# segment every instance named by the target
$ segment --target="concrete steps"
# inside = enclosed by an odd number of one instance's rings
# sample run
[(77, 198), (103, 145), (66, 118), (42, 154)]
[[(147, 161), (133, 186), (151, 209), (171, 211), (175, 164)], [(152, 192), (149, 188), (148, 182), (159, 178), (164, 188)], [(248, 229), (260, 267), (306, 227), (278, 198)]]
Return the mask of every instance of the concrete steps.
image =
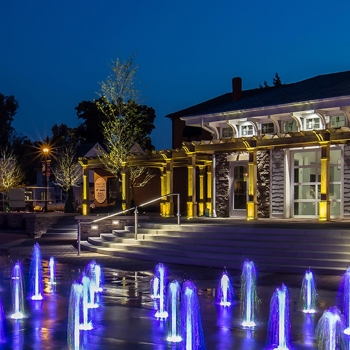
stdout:
[(221, 225), (207, 225), (203, 224), (189, 225), (167, 225), (144, 223), (138, 229), (138, 240), (134, 241), (134, 227), (128, 227), (124, 230), (111, 233), (102, 234), (98, 237), (90, 237), (87, 242), (82, 242), (82, 249), (121, 257), (167, 263), (172, 263), (235, 269), (241, 270), (242, 262), (246, 259), (254, 261), (260, 271), (290, 273), (303, 273), (309, 268), (320, 273), (337, 273), (345, 271), (350, 266), (350, 231), (343, 229), (305, 229), (258, 227), (236, 227)]
[(66, 216), (68, 217), (63, 217), (59, 219), (59, 221), (50, 228), (41, 237), (41, 239), (50, 238), (77, 238), (77, 222), (74, 216)]

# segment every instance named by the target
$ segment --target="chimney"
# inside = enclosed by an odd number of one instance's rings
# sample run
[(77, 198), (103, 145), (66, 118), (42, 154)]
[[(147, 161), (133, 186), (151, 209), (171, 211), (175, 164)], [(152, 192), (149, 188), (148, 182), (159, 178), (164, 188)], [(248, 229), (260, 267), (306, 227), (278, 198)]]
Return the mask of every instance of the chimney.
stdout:
[(242, 88), (242, 78), (238, 77), (234, 77), (232, 80), (232, 95), (233, 101), (236, 101), (240, 99), (241, 98)]

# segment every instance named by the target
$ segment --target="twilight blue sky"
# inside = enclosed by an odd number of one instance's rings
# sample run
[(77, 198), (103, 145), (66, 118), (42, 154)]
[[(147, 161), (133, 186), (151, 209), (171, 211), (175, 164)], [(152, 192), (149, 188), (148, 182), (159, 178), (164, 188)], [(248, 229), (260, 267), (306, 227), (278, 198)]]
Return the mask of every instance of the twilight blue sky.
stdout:
[(74, 109), (81, 101), (94, 99), (99, 88), (99, 83), (110, 74), (109, 64), (118, 56), (122, 61), (136, 53), (135, 62), (139, 67), (137, 77), (143, 102), (156, 110), (156, 129), (151, 136), (157, 149), (171, 148), (171, 124), (165, 115), (222, 94), (231, 91), (231, 79), (236, 76), (242, 76), (244, 89), (256, 88), (266, 80), (271, 86), (274, 75), (278, 71), (283, 83), (291, 83), (321, 74), (350, 70), (350, 0), (325, 1), (321, 0), (270, 1), (252, 0), (241, 1), (225, 0), (94, 0), (34, 0), (12, 0), (2, 2), (0, 9), (0, 93), (16, 96), (20, 107), (13, 124), (17, 131), (35, 140), (51, 135), (51, 125), (64, 123), (72, 127), (80, 123)]

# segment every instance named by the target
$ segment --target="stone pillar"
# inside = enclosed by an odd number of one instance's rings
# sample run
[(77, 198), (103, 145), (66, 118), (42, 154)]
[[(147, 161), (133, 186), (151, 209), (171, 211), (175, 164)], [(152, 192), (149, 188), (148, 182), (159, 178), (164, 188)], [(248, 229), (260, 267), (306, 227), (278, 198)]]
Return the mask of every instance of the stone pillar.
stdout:
[(196, 210), (196, 158), (195, 154), (191, 153), (192, 154), (188, 154), (188, 162), (187, 166), (188, 172), (188, 189), (187, 208), (187, 218), (192, 218), (196, 216), (197, 215)]
[(321, 198), (319, 202), (319, 221), (330, 221), (330, 208), (329, 191), (330, 169), (330, 141), (324, 141), (320, 142), (321, 148), (320, 170), (321, 178), (321, 186), (320, 192)]

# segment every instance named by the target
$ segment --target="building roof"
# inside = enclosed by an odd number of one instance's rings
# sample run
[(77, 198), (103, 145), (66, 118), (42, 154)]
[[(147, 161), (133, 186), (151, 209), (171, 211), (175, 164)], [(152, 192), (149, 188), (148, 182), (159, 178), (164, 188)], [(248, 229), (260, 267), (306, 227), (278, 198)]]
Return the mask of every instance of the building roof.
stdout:
[(264, 88), (259, 88), (242, 91), (241, 98), (235, 101), (232, 98), (232, 93), (227, 93), (207, 101), (168, 115), (165, 117), (173, 118), (225, 112), (267, 107), (270, 106), (280, 105), (338, 97), (350, 95), (350, 71), (320, 75), (298, 82), (274, 87)]

